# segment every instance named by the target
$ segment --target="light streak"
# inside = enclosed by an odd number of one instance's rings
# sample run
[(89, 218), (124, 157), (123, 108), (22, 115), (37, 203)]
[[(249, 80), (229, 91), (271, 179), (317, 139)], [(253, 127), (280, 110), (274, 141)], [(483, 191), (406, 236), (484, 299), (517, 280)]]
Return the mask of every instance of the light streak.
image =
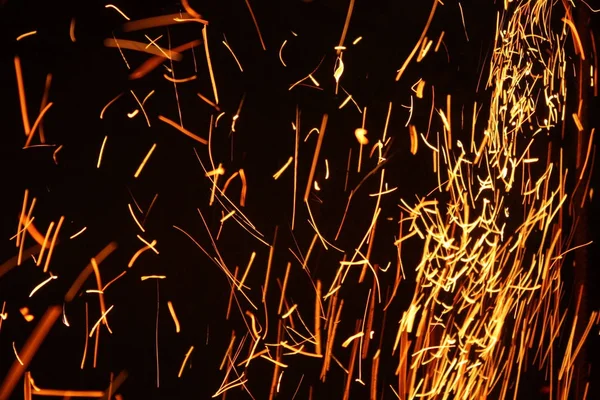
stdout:
[(69, 33), (71, 41), (74, 43), (76, 42), (75, 31), (75, 18), (71, 18)]
[(21, 113), (25, 134), (27, 136), (29, 136), (31, 128), (28, 114), (27, 109), (27, 101), (26, 101), (24, 85), (22, 71), (20, 58), (17, 56), (15, 56), (14, 61), (18, 89), (20, 105)]
[(286, 169), (287, 169), (294, 159), (294, 157), (290, 156), (288, 160), (273, 176), (273, 177), (276, 181)]
[(263, 50), (266, 51), (266, 47), (261, 34), (257, 21), (250, 4), (249, 0), (245, 0), (246, 5), (249, 11), (256, 30)]
[(210, 57), (208, 45), (207, 30), (207, 25), (205, 25), (202, 31), (204, 47), (208, 66), (209, 70), (209, 73), (213, 90), (216, 105), (219, 104), (219, 99), (213, 71), (212, 65)]
[(197, 141), (202, 144), (207, 145), (208, 141), (196, 135), (179, 125), (175, 122), (159, 114), (158, 118), (162, 121), (175, 128), (187, 136)]
[(186, 354), (183, 361), (178, 374), (178, 378), (181, 378), (185, 366), (194, 348), (192, 345)]
[[(180, 331), (180, 324), (177, 317), (171, 301), (169, 301), (167, 302), (168, 308), (169, 310), (175, 325), (175, 329), (178, 334)], [(181, 375), (180, 373), (179, 377)]]
[(127, 20), (130, 21), (130, 18), (116, 6), (112, 4), (108, 4), (104, 6), (106, 7), (104, 8), (111, 8), (117, 11), (122, 16)]
[(307, 202), (309, 197), (312, 184), (314, 177), (315, 171), (318, 161), (318, 159), (322, 144), (326, 126), (327, 125), (328, 115), (324, 114), (322, 118), (321, 126), (319, 130), (319, 134), (318, 139), (313, 157), (312, 165), (310, 171), (304, 196), (304, 202)]
[(98, 157), (97, 165), (97, 169), (99, 169), (101, 164), (102, 157), (106, 143), (107, 139), (107, 136), (105, 136), (102, 143)]
[(223, 43), (225, 46), (229, 51), (233, 57), (240, 70), (240, 72), (243, 72), (243, 70), (242, 66), (232, 49), (229, 45), (225, 39), (223, 42)]
[(31, 36), (37, 34), (37, 31), (35, 30), (19, 35), (16, 39), (16, 41), (19, 41), (25, 38), (26, 37)]
[(36, 326), (21, 350), (20, 361), (15, 360), (12, 365), (3, 382), (0, 386), (0, 399), (8, 399), (18, 381), (25, 371), (39, 347), (61, 313), (61, 306), (50, 306), (47, 310)]
[[(139, 166), (137, 170), (134, 175), (134, 178), (138, 178), (142, 171), (145, 165), (149, 159), (156, 147), (156, 143), (155, 143), (148, 152), (142, 162)], [(143, 228), (142, 231), (144, 231)]]
[(50, 281), (58, 278), (58, 276), (52, 276), (51, 274), (51, 276), (39, 284), (30, 292), (29, 296), (30, 298), (40, 289), (45, 285), (50, 282)]

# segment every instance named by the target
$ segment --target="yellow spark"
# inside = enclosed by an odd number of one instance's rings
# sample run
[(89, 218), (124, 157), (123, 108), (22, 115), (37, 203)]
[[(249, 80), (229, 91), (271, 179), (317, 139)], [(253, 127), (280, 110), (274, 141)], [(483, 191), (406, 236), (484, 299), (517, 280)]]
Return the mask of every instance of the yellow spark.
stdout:
[(174, 309), (171, 301), (168, 301), (167, 304), (171, 315), (175, 325), (176, 332), (179, 333), (180, 331), (180, 325)]
[(34, 30), (20, 35), (16, 38), (16, 41), (19, 41), (26, 37), (31, 36), (37, 34), (37, 31)]
[(101, 321), (105, 320), (106, 315), (113, 309), (114, 305), (113, 305), (107, 309), (97, 321), (92, 328), (92, 329), (90, 332), (88, 337), (92, 337), (95, 331), (99, 325)]
[(232, 49), (226, 41), (221, 42), (223, 43), (230, 52), (234, 59), (240, 70), (240, 72), (243, 72), (243, 69), (240, 62), (239, 61)]
[(178, 378), (181, 378), (183, 371), (188, 359), (190, 356), (194, 348), (192, 345), (186, 354), (183, 361), (178, 374)]
[(144, 281), (150, 279), (166, 279), (166, 276), (162, 275), (149, 275), (147, 276), (143, 276), (141, 277), (141, 281)]
[(147, 154), (138, 168), (135, 174), (134, 173), (134, 178), (138, 178), (144, 167), (147, 162), (152, 154), (156, 147), (156, 143), (155, 143), (148, 152)]
[(134, 220), (136, 224), (140, 229), (143, 232), (145, 232), (145, 230), (139, 221), (136, 217), (134, 212), (130, 203), (128, 203), (128, 208), (132, 217)]
[(367, 130), (363, 128), (357, 128), (355, 131), (355, 136), (358, 141), (361, 145), (365, 145), (369, 143), (369, 141), (367, 137), (366, 138)]
[(166, 123), (179, 130), (180, 132), (204, 145), (208, 144), (208, 141), (196, 135), (179, 125), (173, 121), (159, 114), (158, 119)]
[(101, 111), (100, 115), (100, 119), (103, 119), (104, 114), (108, 107), (111, 105), (123, 95), (123, 93), (121, 93), (107, 103), (103, 108)]
[(282, 319), (286, 319), (287, 318), (296, 310), (297, 306), (297, 304), (294, 304), (286, 313), (281, 316)]
[(287, 169), (294, 159), (294, 157), (290, 156), (288, 160), (273, 176), (273, 177), (276, 181), (286, 169)]
[(281, 46), (279, 50), (279, 57), (280, 61), (284, 67), (288, 67), (287, 66), (283, 60), (282, 55), (282, 53), (283, 49), (287, 42), (285, 39)]
[(112, 8), (114, 9), (123, 16), (126, 20), (130, 21), (130, 18), (122, 12), (119, 8), (112, 4), (109, 4), (105, 5), (105, 8)]
[(50, 282), (50, 281), (58, 278), (58, 276), (55, 276), (51, 275), (51, 276), (36, 286), (30, 293), (29, 297), (31, 298), (33, 295), (34, 294), (45, 285)]
[(157, 254), (159, 254), (158, 250), (154, 247), (156, 243), (155, 242), (157, 241), (154, 241), (151, 243), (148, 242), (139, 235), (136, 235), (138, 239), (148, 246), (150, 248)]
[(107, 140), (107, 136), (105, 136), (102, 143), (98, 158), (97, 164), (97, 168), (99, 169), (101, 164), (102, 157), (105, 145)]

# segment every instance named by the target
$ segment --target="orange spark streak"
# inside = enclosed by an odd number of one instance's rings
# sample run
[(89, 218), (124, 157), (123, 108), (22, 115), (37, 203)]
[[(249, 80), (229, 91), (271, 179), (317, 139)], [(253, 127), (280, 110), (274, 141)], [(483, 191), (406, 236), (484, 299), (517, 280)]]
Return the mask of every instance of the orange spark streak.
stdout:
[(220, 111), (220, 110), (219, 106), (212, 101), (207, 98), (201, 94), (199, 93), (196, 94), (201, 98), (201, 99), (214, 108), (218, 111)]
[(178, 378), (180, 378), (181, 377), (185, 366), (187, 361), (191, 354), (194, 348), (192, 345), (186, 354), (181, 366), (178, 374)]
[(243, 286), (251, 267), (257, 253), (253, 252), (252, 253), (246, 269), (241, 279), (238, 284), (238, 290), (241, 290)]
[(344, 44), (348, 29), (353, 11), (355, 1), (354, 0), (350, 0), (349, 6), (348, 8), (346, 17), (343, 29), (338, 46), (337, 52), (338, 56), (341, 52), (340, 48), (344, 47)]
[(180, 324), (177, 317), (171, 301), (169, 301), (167, 302), (168, 308), (169, 310), (175, 325), (175, 329), (178, 334), (180, 331)]
[(88, 343), (89, 322), (88, 313), (88, 304), (86, 301), (85, 306), (85, 316), (86, 314), (85, 321), (85, 340), (84, 349), (80, 366), (80, 370), (81, 368), (83, 370), (85, 363), (87, 353)]
[(216, 84), (215, 80), (211, 61), (209, 52), (207, 34), (207, 25), (205, 25), (202, 31), (204, 45), (207, 62), (212, 86), (214, 94), (215, 102), (217, 104), (219, 104), (219, 100), (217, 90)]
[(182, 133), (191, 138), (197, 141), (202, 144), (207, 145), (208, 141), (196, 135), (179, 125), (173, 121), (159, 114), (158, 118), (162, 121), (168, 124), (177, 129)]
[[(105, 305), (104, 296), (102, 287), (102, 283), (99, 269), (96, 261), (93, 257), (90, 261), (95, 275), (98, 290), (100, 306), (101, 313), (104, 315), (107, 313)], [(102, 320), (103, 324), (107, 326), (108, 331), (112, 333), (109, 326), (108, 327), (108, 322), (105, 316)]]
[(30, 292), (29, 297), (31, 298), (33, 295), (34, 294), (45, 285), (50, 282), (50, 281), (59, 278), (56, 276), (51, 276), (39, 284)]
[(242, 186), (240, 198), (240, 204), (243, 208), (245, 206), (247, 190), (247, 183), (245, 174), (243, 169), (239, 169), (239, 175), (242, 182)]
[(143, 276), (141, 277), (141, 281), (145, 281), (149, 279), (166, 279), (166, 276), (162, 275), (149, 275), (147, 276)]
[(156, 147), (156, 143), (155, 142), (149, 151), (138, 168), (135, 174), (134, 173), (134, 178), (138, 178), (144, 167), (147, 162), (152, 154)]
[(260, 41), (263, 50), (266, 51), (266, 47), (261, 34), (256, 18), (250, 5), (249, 0), (245, 0), (245, 2), (249, 11), (254, 24)]
[(26, 99), (20, 59), (18, 56), (15, 56), (14, 61), (18, 89), (20, 105), (22, 118), (25, 134), (27, 136), (29, 136), (30, 130), (30, 123), (27, 110), (27, 104)]
[(110, 306), (105, 312), (103, 312), (101, 316), (96, 322), (93, 326), (90, 332), (88, 337), (92, 337), (92, 336), (98, 327), (101, 322), (106, 320), (106, 315), (113, 309), (114, 305)]
[(192, 15), (184, 13), (178, 13), (176, 14), (172, 14), (153, 17), (143, 19), (129, 22), (123, 24), (123, 32), (130, 32), (148, 29), (149, 28), (167, 26), (183, 22), (198, 22), (206, 25), (208, 21), (198, 18), (190, 18)]
[(278, 227), (276, 226), (272, 245), (270, 247), (267, 265), (267, 269), (266, 271), (264, 285), (262, 293), (262, 302), (265, 304), (268, 287), (271, 269), (274, 254), (276, 241), (277, 239)]
[(69, 32), (71, 41), (74, 43), (76, 42), (75, 31), (75, 18), (72, 18), (71, 20)]
[[(163, 55), (158, 55), (149, 59), (141, 65), (134, 71), (128, 76), (130, 80), (140, 79), (161, 65), (166, 57)], [(199, 39), (179, 46), (169, 50), (173, 53), (181, 53), (198, 45), (202, 43)]]
[(167, 80), (173, 83), (184, 83), (192, 81), (197, 79), (197, 78), (196, 74), (186, 78), (178, 78), (180, 79), (173, 78), (166, 74), (163, 74), (163, 77)]
[(580, 38), (576, 27), (572, 20), (568, 18), (561, 18), (561, 21), (565, 22), (569, 27), (571, 30), (574, 39), (576, 50), (576, 54), (578, 54), (581, 58), (581, 60), (585, 60), (585, 53), (583, 48), (582, 43)]
[(324, 114), (322, 118), (322, 122), (319, 131), (319, 135), (314, 154), (311, 168), (307, 182), (307, 184), (304, 196), (304, 202), (307, 202), (310, 194), (311, 187), (313, 183), (314, 177), (315, 172), (318, 161), (318, 159), (322, 144), (326, 126), (328, 118), (328, 114)]
[(37, 31), (34, 30), (20, 35), (16, 38), (16, 41), (19, 41), (24, 38), (29, 36), (37, 34)]
[(24, 147), (29, 147), (30, 143), (33, 138), (35, 132), (39, 125), (40, 125), (43, 118), (46, 113), (54, 103), (50, 102), (43, 108), (34, 123), (30, 131)]
[(137, 42), (132, 40), (108, 38), (109, 39), (104, 39), (104, 46), (109, 47), (132, 50), (139, 51), (143, 53), (151, 54), (155, 56), (164, 57), (170, 60), (180, 61), (183, 57), (180, 53), (174, 50), (170, 50), (164, 49), (155, 44), (154, 43), (154, 47), (148, 47), (147, 43)]
[(119, 8), (112, 4), (109, 4), (105, 5), (105, 8), (112, 8), (118, 12), (120, 14), (127, 20), (130, 21), (130, 18), (122, 12)]
[(102, 143), (98, 158), (97, 165), (97, 169), (101, 168), (100, 167), (103, 153), (107, 139), (107, 136), (105, 136)]
[(104, 114), (108, 107), (111, 105), (123, 95), (123, 93), (121, 93), (118, 95), (106, 104), (101, 111), (100, 115), (100, 119), (103, 119)]
[(181, 3), (184, 8), (188, 14), (195, 18), (201, 18), (201, 15), (194, 10), (189, 4), (188, 0), (182, 0)]
[(150, 244), (145, 246), (140, 249), (133, 255), (128, 264), (128, 268), (131, 268), (137, 259), (143, 252), (152, 248), (157, 242), (156, 240), (153, 240)]
[[(91, 261), (83, 270), (79, 275), (65, 296), (65, 302), (71, 302), (85, 281), (93, 271), (93, 267)], [(111, 242), (94, 257), (93, 257), (96, 261), (97, 264), (99, 264), (107, 257), (117, 248), (117, 244), (115, 242)]]
[(225, 45), (225, 46), (230, 52), (239, 68), (242, 73), (243, 71), (243, 69), (240, 62), (239, 61), (232, 49), (226, 41), (221, 42)]
[(273, 177), (276, 181), (281, 175), (288, 167), (292, 162), (294, 158), (293, 156), (290, 156), (288, 160), (273, 176)]
[(410, 62), (420, 47), (422, 42), (426, 35), (433, 18), (438, 4), (438, 0), (434, 0), (431, 12), (421, 35), (415, 46), (398, 72), (395, 81), (399, 81), (402, 75)]
[(64, 216), (61, 216), (58, 223), (52, 239), (46, 260), (43, 272), (46, 273), (48, 270), (52, 254), (55, 246), (57, 242), (58, 234), (62, 225), (64, 221)]
[(50, 306), (47, 310), (29, 337), (22, 349), (21, 354), (21, 360), (22, 364), (15, 359), (0, 388), (0, 399), (4, 400), (9, 399), (14, 389), (20, 378), (26, 370), (33, 357), (44, 340), (49, 331), (61, 314), (61, 306)]

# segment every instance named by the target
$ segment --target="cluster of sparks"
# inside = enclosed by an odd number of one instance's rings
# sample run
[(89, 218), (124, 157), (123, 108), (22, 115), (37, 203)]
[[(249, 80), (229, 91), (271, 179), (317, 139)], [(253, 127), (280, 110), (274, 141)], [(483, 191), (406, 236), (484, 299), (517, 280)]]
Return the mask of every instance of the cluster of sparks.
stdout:
[[(219, 368), (224, 380), (213, 391), (216, 398), (238, 389), (253, 398), (249, 370), (257, 364), (270, 363), (273, 372), (268, 392), (272, 400), (284, 385), (307, 386), (310, 399), (317, 381), (286, 382), (285, 370), (295, 368), (298, 358), (306, 358), (319, 368), (319, 379), (325, 383), (330, 370), (339, 367), (345, 377), (342, 397), (349, 400), (356, 385), (368, 387), (369, 398), (475, 399), (516, 397), (523, 371), (532, 364), (544, 371), (551, 399), (567, 399), (573, 391), (574, 363), (589, 333), (600, 321), (595, 310), (582, 321), (577, 318), (581, 300), (579, 295), (571, 321), (561, 299), (565, 289), (561, 272), (565, 254), (576, 249), (562, 219), (568, 204), (570, 215), (580, 206), (566, 193), (568, 169), (563, 166), (563, 152), (546, 139), (571, 122), (580, 134), (577, 180), (591, 199), (590, 178), (593, 165), (593, 131), (584, 126), (581, 100), (577, 113), (567, 113), (567, 90), (573, 58), (566, 53), (569, 47), (581, 60), (593, 53), (584, 49), (573, 19), (571, 5), (565, 2), (561, 30), (552, 19), (560, 7), (547, 0), (509, 0), (498, 14), (487, 83), (490, 99), (486, 104), (473, 104), (472, 129), (468, 134), (452, 120), (452, 101), (449, 93), (442, 107), (425, 102), (425, 90), (436, 91), (421, 78), (412, 88), (410, 113), (421, 107), (431, 111), (430, 122), (409, 120), (401, 132), (410, 136), (410, 153), (430, 152), (433, 164), (431, 174), (437, 177), (437, 187), (413, 200), (401, 199), (398, 237), (377, 237), (377, 241), (397, 249), (397, 259), (382, 267), (372, 261), (371, 255), (384, 200), (397, 190), (386, 181), (386, 159), (392, 140), (387, 128), (394, 109), (390, 102), (383, 132), (378, 138), (366, 129), (367, 110), (343, 88), (345, 53), (361, 42), (361, 36), (346, 44), (355, 0), (351, 0), (336, 55), (333, 77), (336, 91), (347, 93), (339, 109), (352, 103), (363, 118), (353, 135), (347, 164), (336, 168), (347, 171), (345, 211), (335, 237), (326, 237), (310, 206), (330, 178), (330, 162), (321, 154), (329, 119), (326, 114), (301, 142), (301, 110), (297, 108), (293, 128), (296, 143), (280, 169), (269, 173), (264, 179), (293, 181), (291, 232), (304, 222), (313, 233), (306, 241), (306, 251), (282, 251), (293, 256), (284, 268), (274, 266), (278, 228), (270, 241), (244, 212), (248, 187), (245, 170), (231, 171), (212, 149), (213, 131), (228, 120), (233, 133), (243, 108), (243, 100), (233, 116), (221, 110), (215, 68), (211, 63), (207, 21), (185, 1), (181, 1), (185, 12), (133, 21), (116, 5), (106, 5), (124, 18), (123, 33), (144, 32), (145, 42), (113, 37), (103, 43), (120, 53), (132, 79), (141, 79), (163, 67), (176, 92), (202, 76), (176, 78), (174, 64), (196, 47), (204, 50), (212, 95), (197, 93), (212, 112), (207, 135), (198, 135), (183, 126), (182, 116), (149, 115), (143, 107), (156, 91), (150, 90), (142, 98), (132, 91), (115, 96), (100, 112), (100, 119), (107, 118), (112, 104), (130, 94), (137, 107), (127, 117), (143, 116), (145, 125), (166, 124), (188, 137), (191, 143), (207, 150), (207, 159), (195, 153), (211, 188), (206, 203), (221, 210), (220, 226), (211, 226), (198, 208), (198, 224), (208, 233), (210, 247), (204, 246), (183, 227), (174, 226), (173, 234), (187, 237), (222, 271), (231, 288), (225, 319), (238, 318), (246, 332), (233, 331)], [(109, 323), (110, 312), (118, 312), (118, 304), (108, 305), (109, 287), (151, 254), (160, 255), (158, 241), (145, 239), (145, 222), (157, 197), (144, 212), (136, 203), (127, 205), (138, 232), (140, 246), (121, 273), (106, 283), (99, 266), (118, 246), (110, 242), (83, 270), (66, 295), (62, 306), (51, 306), (40, 319), (21, 308), (22, 317), (38, 324), (21, 350), (13, 345), (16, 360), (0, 387), (0, 399), (7, 399), (20, 379), (24, 379), (26, 400), (38, 395), (121, 398), (117, 391), (128, 375), (124, 372), (113, 379), (107, 391), (64, 391), (38, 388), (27, 369), (37, 349), (59, 317), (69, 327), (65, 305), (75, 300), (89, 277), (94, 275), (96, 287), (85, 292), (98, 297), (99, 318), (88, 325), (88, 308), (86, 303), (86, 337), (81, 366), (87, 365), (88, 339), (93, 337), (93, 366), (98, 356), (100, 332), (112, 333)], [(86, 228), (66, 237), (63, 216), (49, 224), (44, 235), (36, 226), (34, 212), (36, 201), (26, 190), (15, 237), (18, 254), (0, 266), (0, 278), (15, 267), (32, 262), (49, 276), (31, 290), (30, 297), (59, 277), (53, 274), (51, 260), (63, 240), (75, 240)], [(348, 210), (363, 183), (375, 179), (380, 190), (367, 196), (373, 203), (372, 219), (353, 248), (343, 248), (336, 242), (347, 227)], [(14, 58), (27, 149), (38, 138), (41, 146), (46, 143), (42, 120), (53, 104), (49, 100), (50, 74), (38, 117), (31, 125), (20, 58)], [(218, 245), (224, 224), (237, 224), (258, 247), (240, 269)], [(149, 37), (151, 29), (189, 23), (198, 24), (202, 37), (172, 48), (159, 45), (162, 37)], [(437, 40), (428, 39), (428, 30), (441, 2), (435, 1), (425, 28), (412, 53), (396, 74), (399, 81), (414, 59), (419, 63), (443, 44), (444, 31)], [(331, 281), (322, 280), (310, 270), (317, 247), (338, 259), (337, 271)], [(285, 294), (295, 275), (308, 276), (315, 306), (308, 308)], [(354, 295), (343, 288), (351, 282), (370, 286), (361, 316), (344, 307), (345, 297)], [(398, 294), (414, 278), (414, 295), (401, 316), (386, 314), (391, 305), (399, 302)], [(178, 371), (160, 371), (157, 331), (156, 385), (160, 385), (160, 374), (174, 374), (183, 380), (195, 347), (190, 343)], [(320, 90), (317, 74), (326, 77), (318, 65), (310, 74), (290, 85), (289, 90)], [(299, 175), (299, 147), (314, 146), (306, 180)], [(363, 174), (358, 187), (347, 190), (352, 151), (358, 154), (358, 172)], [(133, 70), (126, 57), (127, 51), (147, 52), (151, 58)], [(402, 249), (423, 248), (417, 265), (403, 263)], [(139, 179), (158, 147), (153, 143), (132, 177)], [(186, 326), (177, 316), (175, 303), (168, 301), (166, 305), (178, 333)], [(262, 48), (266, 46), (249, 0), (245, 1)], [(99, 150), (96, 168), (102, 168), (102, 157), (110, 141), (106, 135)], [(248, 287), (248, 276), (265, 276), (260, 288)], [(243, 67), (226, 39), (223, 44), (243, 74)], [(262, 272), (255, 261), (258, 253), (269, 258)], [(379, 369), (385, 360), (395, 359), (395, 371)], [(338, 330), (341, 320), (351, 320), (355, 330)], [(557, 351), (557, 342), (563, 333), (568, 339), (564, 351)], [(485, 106), (486, 128), (480, 132), (478, 117)], [(168, 279), (168, 275), (145, 275), (141, 281)], [(68, 29), (72, 42), (76, 41), (75, 18)], [(278, 51), (281, 64), (285, 66), (285, 40)], [(241, 192), (233, 196), (230, 183), (240, 181)], [(596, 71), (592, 65), (591, 82), (583, 83), (595, 89)], [(3, 303), (0, 325), (10, 322)], [(384, 329), (393, 334), (393, 342), (383, 341)], [(21, 35), (17, 41), (36, 35), (35, 31)], [(398, 323), (376, 324), (388, 317)], [(431, 129), (435, 117), (441, 130)], [(388, 380), (392, 373), (398, 378), (393, 384)], [(30, 239), (38, 243), (27, 248)]]

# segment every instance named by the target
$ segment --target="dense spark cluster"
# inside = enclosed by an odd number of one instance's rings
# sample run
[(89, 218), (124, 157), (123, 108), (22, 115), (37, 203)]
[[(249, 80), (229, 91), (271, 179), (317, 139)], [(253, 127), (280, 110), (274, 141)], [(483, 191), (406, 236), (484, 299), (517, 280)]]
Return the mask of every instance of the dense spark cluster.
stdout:
[[(105, 5), (125, 20), (121, 37), (106, 38), (104, 45), (119, 52), (133, 82), (157, 73), (174, 87), (178, 113), (151, 113), (146, 106), (158, 89), (128, 90), (113, 97), (99, 112), (99, 119), (108, 119), (115, 102), (128, 97), (135, 108), (126, 117), (140, 119), (147, 128), (162, 126), (187, 137), (210, 189), (194, 211), (196, 219), (187, 226), (172, 225), (172, 236), (191, 242), (222, 272), (231, 290), (222, 320), (237, 320), (236, 329), (211, 326), (217, 335), (230, 337), (219, 365), (201, 365), (221, 371), (222, 383), (214, 385), (213, 398), (242, 393), (252, 398), (276, 398), (283, 386), (294, 386), (293, 399), (302, 387), (310, 399), (336, 368), (343, 373), (343, 386), (335, 389), (347, 400), (363, 385), (362, 395), (374, 400), (380, 398), (468, 399), (516, 397), (527, 366), (544, 371), (550, 399), (567, 399), (572, 394), (576, 360), (592, 328), (600, 322), (598, 311), (580, 318), (581, 290), (573, 308), (564, 305), (565, 282), (561, 273), (567, 253), (590, 243), (574, 243), (564, 210), (576, 213), (568, 188), (569, 169), (563, 164), (563, 149), (553, 138), (565, 139), (566, 126), (572, 123), (579, 135), (576, 178), (588, 196), (593, 160), (593, 130), (584, 125), (581, 98), (573, 114), (569, 80), (574, 61), (597, 56), (583, 46), (570, 3), (554, 4), (548, 0), (508, 0), (498, 14), (486, 88), (490, 100), (472, 106), (471, 132), (452, 120), (452, 95), (427, 105), (425, 91), (437, 89), (422, 78), (412, 86), (409, 120), (402, 129), (388, 129), (395, 109), (390, 101), (382, 134), (367, 130), (367, 108), (343, 87), (346, 65), (343, 58), (363, 37), (347, 40), (355, 2), (351, 0), (335, 56), (333, 74), (322, 71), (323, 60), (300, 80), (289, 83), (288, 92), (300, 89), (324, 91), (318, 80), (329, 79), (342, 99), (338, 108), (355, 107), (363, 121), (340, 147), (349, 149), (347, 165), (332, 165), (324, 146), (331, 123), (328, 113), (322, 115), (320, 125), (305, 129), (300, 107), (295, 108), (293, 149), (274, 149), (284, 161), (276, 171), (264, 171), (261, 179), (275, 181), (287, 179), (294, 192), (280, 194), (292, 213), (287, 226), (260, 226), (251, 221), (256, 212), (245, 205), (252, 189), (245, 168), (233, 168), (233, 153), (215, 147), (215, 138), (226, 125), (232, 142), (237, 123), (243, 117), (244, 95), (234, 113), (226, 110), (219, 98), (218, 65), (211, 60), (209, 21), (183, 0), (181, 13), (133, 20), (116, 5)], [(19, 305), (24, 320), (37, 324), (20, 351), (12, 341), (15, 359), (0, 388), (0, 400), (8, 399), (21, 378), (27, 400), (37, 395), (109, 398), (122, 398), (118, 390), (128, 377), (127, 371), (111, 377), (109, 389), (96, 391), (43, 389), (35, 385), (29, 367), (37, 350), (59, 318), (70, 329), (68, 305), (79, 300), (89, 278), (95, 288), (84, 290), (91, 307), (85, 302), (85, 339), (80, 369), (95, 366), (102, 353), (101, 334), (120, 334), (108, 324), (120, 304), (112, 302), (109, 287), (152, 257), (161, 257), (159, 242), (148, 235), (146, 222), (159, 194), (143, 210), (133, 197), (126, 207), (136, 230), (131, 234), (138, 246), (119, 273), (107, 279), (100, 264), (120, 249), (113, 241), (92, 257), (67, 291), (62, 305), (49, 305), (44, 316), (33, 316), (25, 305)], [(30, 291), (29, 298), (60, 277), (51, 259), (64, 243), (89, 233), (86, 226), (67, 234), (63, 215), (41, 230), (34, 217), (35, 197), (25, 190), (15, 237), (17, 255), (0, 265), (0, 280), (12, 270), (33, 264), (47, 276)], [(385, 179), (395, 134), (410, 137), (409, 154), (425, 153), (433, 160), (430, 175), (438, 181), (429, 193), (417, 193), (417, 201), (399, 197), (398, 236), (375, 235), (400, 184)], [(26, 147), (48, 146), (42, 120), (52, 107), (49, 76), (37, 119), (31, 125), (21, 61), (17, 55), (14, 62)], [(157, 298), (155, 345), (157, 387), (165, 373), (185, 379), (198, 343), (188, 343), (177, 370), (161, 370), (159, 355), (159, 309), (167, 309), (177, 335), (192, 317), (177, 312), (178, 304)], [(194, 93), (210, 111), (210, 127), (200, 135), (184, 124), (179, 95), (200, 79), (209, 82), (213, 94)], [(412, 52), (396, 73), (397, 82), (415, 62), (425, 62), (429, 52), (437, 52), (445, 39), (443, 30), (435, 41), (426, 37), (442, 3), (434, 0), (427, 22)], [(320, 192), (336, 179), (344, 182), (339, 226), (324, 226), (317, 212)], [(229, 253), (221, 238), (231, 225), (240, 239), (257, 247), (243, 260)], [(195, 25), (201, 34), (175, 46), (151, 29), (176, 29), (183, 24)], [(370, 204), (365, 231), (357, 231), (348, 210), (360, 195)], [(141, 180), (160, 148), (156, 142), (143, 149), (144, 154), (131, 174), (133, 180)], [(396, 249), (397, 258), (383, 267), (374, 261), (374, 243)], [(192, 60), (196, 73), (176, 78), (174, 63)], [(262, 48), (266, 49), (258, 18), (248, 0), (244, 1)], [(111, 139), (105, 135), (93, 164), (100, 170)], [(242, 74), (245, 67), (225, 38), (222, 43)], [(320, 274), (318, 251), (337, 264), (324, 266), (333, 273)], [(127, 60), (128, 51), (147, 54), (148, 58), (138, 66)], [(171, 277), (169, 273), (140, 275), (140, 281), (160, 281)], [(253, 382), (267, 367), (270, 375), (256, 394)], [(287, 69), (286, 56), (288, 39), (283, 41), (277, 53), (282, 66)], [(196, 66), (196, 52), (203, 52), (207, 61), (204, 76)], [(294, 250), (278, 243), (288, 231), (297, 246)], [(76, 43), (77, 20), (70, 19), (69, 38)], [(311, 302), (289, 295), (291, 287), (306, 293)], [(349, 229), (358, 240), (351, 244), (340, 239)], [(291, 369), (302, 378), (292, 383), (283, 373)], [(400, 292), (414, 291), (408, 304), (402, 304)], [(0, 326), (11, 322), (2, 304)], [(431, 110), (429, 119), (419, 120), (420, 109)], [(17, 41), (31, 39), (37, 32), (20, 34)], [(357, 175), (357, 185), (349, 188), (348, 175)], [(350, 304), (365, 296), (359, 311)], [(192, 225), (202, 231), (202, 238), (190, 233)], [(60, 155), (61, 144), (53, 153), (54, 163)], [(218, 224), (208, 215), (218, 210)], [(458, 3), (467, 40), (462, 4)], [(363, 189), (374, 182), (375, 194)], [(129, 39), (133, 33), (146, 42)], [(419, 256), (415, 265), (405, 260)]]

